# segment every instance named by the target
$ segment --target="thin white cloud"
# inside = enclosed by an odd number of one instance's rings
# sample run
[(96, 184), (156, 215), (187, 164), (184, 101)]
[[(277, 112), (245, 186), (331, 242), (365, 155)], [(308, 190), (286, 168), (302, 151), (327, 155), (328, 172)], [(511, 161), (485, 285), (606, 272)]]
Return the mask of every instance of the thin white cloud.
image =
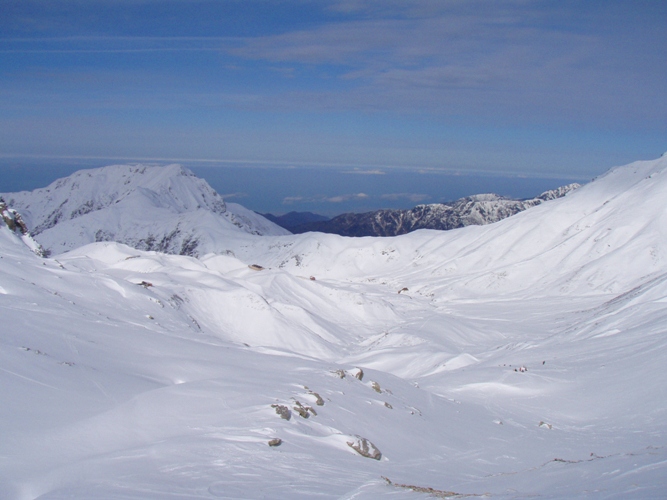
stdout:
[(223, 194), (220, 196), (224, 199), (238, 199), (245, 198), (249, 196), (248, 193), (242, 192), (234, 192), (236, 193)]
[(238, 37), (196, 36), (65, 36), (61, 37), (0, 37), (0, 42), (30, 43), (37, 42), (88, 42), (103, 41), (107, 42), (120, 41), (162, 42), (168, 41), (171, 42), (178, 41), (182, 42), (203, 41), (210, 41), (221, 42), (242, 40)]
[[(639, 25), (632, 27), (636, 37), (624, 37), (620, 45), (617, 37), (601, 27), (615, 15), (611, 10), (590, 8), (599, 15), (600, 22), (579, 18), (565, 7), (547, 6), (540, 2), (416, 2), (410, 7), (400, 7), (413, 2), (389, 2), (392, 15), (381, 12), (384, 2), (341, 1), (331, 7), (342, 12), (359, 14), (347, 21), (324, 24), (311, 29), (246, 39), (241, 46), (230, 50), (234, 55), (249, 59), (293, 64), (326, 65), (340, 78), (350, 83), (344, 89), (296, 91), (286, 93), (280, 101), (289, 106), (314, 106), (320, 109), (394, 110), (409, 113), (425, 111), (441, 115), (492, 117), (496, 120), (598, 120), (603, 117), (631, 116), (654, 120), (667, 114), (667, 102), (660, 97), (666, 90), (664, 57), (657, 51), (645, 51), (650, 35), (641, 32)], [(648, 77), (637, 79), (637, 70)]]
[(0, 47), (0, 53), (121, 53), (164, 52), (220, 52), (229, 50), (238, 45), (243, 39), (237, 37), (165, 36), (67, 36), (63, 37), (8, 37), (0, 38), (0, 44), (6, 44), (10, 47)]
[(152, 48), (116, 49), (109, 48), (89, 49), (78, 48), (50, 49), (0, 49), (0, 53), (23, 53), (38, 54), (42, 53), (46, 54), (51, 53), (142, 53), (165, 52), (202, 52), (206, 51), (213, 52), (221, 52), (221, 48), (210, 48), (164, 47), (159, 48)]
[[(427, 175), (440, 175), (457, 176), (466, 175), (462, 171), (457, 169), (439, 168), (421, 168), (417, 170), (417, 173)], [(490, 173), (498, 173), (493, 171), (478, 170), (474, 172), (480, 175)], [(467, 173), (471, 173), (471, 170), (468, 170)]]
[(370, 169), (372, 170), (359, 169), (355, 168), (354, 170), (341, 172), (341, 173), (346, 174), (370, 175), (385, 175), (385, 172), (379, 169)]
[(339, 203), (352, 200), (361, 200), (369, 198), (369, 195), (362, 193), (358, 193), (352, 194), (341, 195), (325, 198), (324, 201), (332, 203)]
[(328, 196), (314, 196), (310, 197), (298, 196), (291, 196), (283, 198), (282, 204), (287, 205), (298, 203), (341, 203), (354, 200), (363, 200), (369, 198), (369, 195), (364, 193), (354, 193), (350, 194), (346, 194), (327, 197)]
[(282, 204), (287, 205), (288, 205), (305, 201), (304, 197), (300, 196), (291, 196), (283, 198)]

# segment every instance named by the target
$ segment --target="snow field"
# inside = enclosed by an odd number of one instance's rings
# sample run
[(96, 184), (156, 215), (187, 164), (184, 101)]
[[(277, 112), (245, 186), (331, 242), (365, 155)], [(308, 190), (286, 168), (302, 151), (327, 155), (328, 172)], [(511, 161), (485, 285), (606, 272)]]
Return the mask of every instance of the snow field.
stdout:
[[(400, 237), (351, 239), (319, 234), (259, 237), (240, 232), (221, 241), (216, 252), (196, 258), (140, 251), (118, 243), (95, 243), (44, 260), (5, 227), (0, 227), (0, 423), (0, 497), (14, 499), (111, 498), (427, 498), (429, 488), (488, 498), (661, 498), (667, 485), (666, 417), (667, 413), (667, 273), (663, 255), (667, 240), (664, 210), (667, 158), (621, 167), (562, 199), (551, 201), (493, 225), (447, 232), (421, 231)], [(379, 460), (360, 456), (350, 445), (366, 439), (383, 454)], [(264, 271), (249, 270), (250, 263), (264, 266)], [(399, 485), (422, 487), (421, 494)]]

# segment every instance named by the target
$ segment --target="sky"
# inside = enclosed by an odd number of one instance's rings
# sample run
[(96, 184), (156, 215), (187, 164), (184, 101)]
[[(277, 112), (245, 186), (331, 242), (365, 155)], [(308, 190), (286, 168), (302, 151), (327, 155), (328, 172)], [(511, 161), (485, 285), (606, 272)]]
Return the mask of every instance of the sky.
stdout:
[(452, 199), (462, 195), (491, 191), (522, 198), (571, 181), (585, 182), (616, 165), (659, 157), (667, 148), (667, 2), (634, 0), (579, 1), (375, 0), (0, 0), (0, 171), (5, 180), (0, 190), (33, 189), (77, 168), (130, 162), (181, 163), (206, 178), (220, 193), (261, 212), (316, 211), (328, 214)]

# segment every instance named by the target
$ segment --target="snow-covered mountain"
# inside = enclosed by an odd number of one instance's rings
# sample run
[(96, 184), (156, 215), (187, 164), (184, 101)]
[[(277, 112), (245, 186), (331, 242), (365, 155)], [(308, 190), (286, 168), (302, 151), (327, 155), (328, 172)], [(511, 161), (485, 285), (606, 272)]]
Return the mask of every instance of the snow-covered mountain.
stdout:
[(14, 231), (0, 223), (0, 499), (117, 498), (446, 498), (460, 496), (491, 498), (662, 498), (667, 487), (667, 292), (667, 157), (617, 168), (575, 192), (494, 224), (444, 232), (424, 230), (392, 238), (348, 238), (322, 233), (262, 237), (238, 230), (221, 243), (222, 252), (196, 258), (137, 250), (115, 242), (93, 243), (54, 258), (38, 258)]
[(315, 221), (288, 228), (293, 233), (316, 231), (347, 236), (394, 236), (408, 233), (420, 229), (448, 230), (473, 225), (484, 225), (496, 222), (547, 201), (561, 197), (580, 187), (580, 184), (570, 184), (543, 193), (534, 199), (516, 200), (494, 194), (480, 194), (467, 197), (448, 203), (427, 204), (419, 205), (411, 209), (386, 209), (363, 213), (346, 213), (325, 221)]
[(205, 181), (179, 165), (171, 165), (163, 167), (138, 165), (115, 165), (101, 168), (79, 171), (46, 187), (29, 192), (7, 193), (2, 195), (12, 207), (22, 213), (34, 237), (50, 252), (57, 254), (91, 242), (117, 241), (142, 250), (154, 250), (172, 254), (197, 255), (215, 251), (217, 243), (240, 231), (260, 235), (281, 235), (289, 232), (237, 204), (227, 204)]

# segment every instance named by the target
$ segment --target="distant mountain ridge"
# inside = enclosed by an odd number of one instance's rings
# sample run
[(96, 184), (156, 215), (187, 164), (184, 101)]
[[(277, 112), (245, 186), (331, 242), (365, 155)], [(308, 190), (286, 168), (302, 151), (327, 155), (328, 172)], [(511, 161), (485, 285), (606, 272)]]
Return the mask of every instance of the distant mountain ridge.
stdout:
[(238, 204), (227, 204), (207, 182), (179, 165), (157, 166), (135, 165), (116, 165), (88, 170), (82, 170), (40, 189), (2, 195), (9, 205), (21, 213), (31, 234), (50, 253), (60, 253), (92, 242), (115, 241), (143, 250), (153, 250), (166, 253), (196, 256), (217, 250), (217, 246), (231, 234), (281, 235), (289, 232)]
[(427, 204), (419, 205), (411, 209), (401, 210), (387, 209), (364, 213), (346, 213), (326, 221), (310, 222), (288, 228), (295, 234), (313, 231), (349, 236), (394, 236), (408, 233), (420, 229), (448, 230), (473, 225), (484, 225), (499, 221), (547, 201), (562, 197), (581, 186), (574, 183), (547, 191), (535, 198), (524, 200), (516, 200), (494, 194), (480, 194), (462, 198), (450, 203)]

